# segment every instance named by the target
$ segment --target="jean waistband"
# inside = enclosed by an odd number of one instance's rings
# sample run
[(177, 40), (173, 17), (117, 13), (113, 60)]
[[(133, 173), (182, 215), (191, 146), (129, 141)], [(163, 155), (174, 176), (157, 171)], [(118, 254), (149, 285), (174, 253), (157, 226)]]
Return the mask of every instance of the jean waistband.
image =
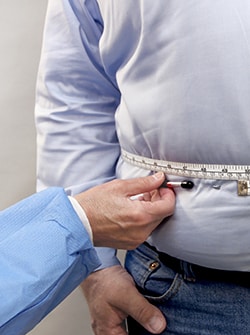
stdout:
[(160, 262), (170, 268), (174, 271), (182, 275), (186, 280), (191, 281), (201, 280), (226, 282), (236, 284), (243, 286), (250, 287), (250, 272), (232, 271), (224, 270), (209, 268), (190, 263), (173, 257), (163, 252), (159, 252), (156, 248), (145, 242), (145, 246), (153, 250), (158, 256)]

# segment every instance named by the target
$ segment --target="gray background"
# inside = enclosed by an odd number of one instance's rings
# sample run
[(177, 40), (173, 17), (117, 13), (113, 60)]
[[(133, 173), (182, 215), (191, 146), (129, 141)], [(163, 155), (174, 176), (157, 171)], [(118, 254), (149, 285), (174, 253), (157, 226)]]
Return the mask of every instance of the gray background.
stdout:
[[(35, 144), (35, 133), (33, 113), (34, 109), (35, 84), (40, 52), (43, 26), (47, 2), (46, 0), (0, 0), (0, 94), (0, 183), (1, 187), (0, 196), (0, 209), (3, 209), (35, 191), (35, 163), (36, 159)], [(29, 335), (89, 335), (93, 334), (90, 327), (88, 312), (82, 293), (78, 288), (53, 312), (36, 327)]]

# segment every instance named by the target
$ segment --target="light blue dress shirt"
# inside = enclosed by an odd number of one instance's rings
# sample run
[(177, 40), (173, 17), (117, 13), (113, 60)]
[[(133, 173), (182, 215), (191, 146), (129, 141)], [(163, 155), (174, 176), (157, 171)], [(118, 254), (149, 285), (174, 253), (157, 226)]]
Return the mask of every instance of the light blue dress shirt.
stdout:
[(74, 210), (63, 189), (57, 188), (51, 188), (32, 196), (5, 210), (0, 212), (0, 335), (22, 335), (27, 333), (80, 284), (85, 277), (100, 265), (99, 261), (88, 234), (78, 216)]
[[(49, 2), (37, 89), (36, 116), (38, 135), (38, 189), (57, 184), (67, 188), (68, 193), (75, 193), (114, 178), (132, 178), (150, 173), (125, 163), (120, 156), (121, 147), (129, 152), (152, 158), (185, 163), (250, 165), (249, 149), (250, 145), (250, 2), (246, 0), (193, 0), (187, 1), (167, 0), (84, 0), (54, 0)], [(175, 214), (152, 233), (149, 242), (163, 252), (190, 262), (210, 267), (233, 270), (250, 270), (250, 197), (238, 197), (237, 192), (237, 181), (193, 179), (195, 186), (190, 192), (180, 189), (176, 191), (177, 198)], [(102, 259), (102, 266), (109, 266), (117, 263), (114, 249), (99, 249)], [(168, 175), (171, 181), (178, 177)]]

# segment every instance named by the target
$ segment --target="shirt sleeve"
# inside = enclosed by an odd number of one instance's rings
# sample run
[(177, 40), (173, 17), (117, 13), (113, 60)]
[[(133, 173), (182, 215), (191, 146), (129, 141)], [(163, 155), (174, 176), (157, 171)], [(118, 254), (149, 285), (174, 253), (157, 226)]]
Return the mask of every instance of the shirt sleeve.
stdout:
[(0, 335), (16, 334), (20, 335), (25, 334), (29, 331), (81, 283), (83, 279), (101, 264), (90, 240), (88, 234), (74, 210), (64, 190), (60, 188), (50, 188), (32, 196), (5, 210), (0, 213), (0, 296)]
[[(61, 0), (51, 0), (48, 4), (48, 10), (45, 24), (43, 44), (37, 82), (36, 99), (37, 150), (38, 161), (37, 182), (38, 191), (49, 186), (63, 186), (68, 195), (74, 195), (96, 185), (106, 182), (115, 178), (116, 163), (120, 154), (120, 150), (115, 127), (115, 112), (120, 100), (120, 93), (116, 87), (116, 83), (106, 74), (99, 51), (99, 45), (103, 27), (102, 21), (96, 1)], [(116, 251), (108, 248), (96, 248), (104, 267), (111, 266), (119, 263), (116, 257)]]

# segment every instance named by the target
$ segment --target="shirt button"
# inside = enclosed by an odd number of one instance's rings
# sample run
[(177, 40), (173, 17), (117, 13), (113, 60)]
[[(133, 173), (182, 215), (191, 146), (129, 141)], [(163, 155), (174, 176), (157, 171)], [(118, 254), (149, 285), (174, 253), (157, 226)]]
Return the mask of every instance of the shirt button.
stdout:
[(158, 261), (156, 261), (152, 262), (149, 266), (149, 269), (152, 271), (158, 268), (160, 264), (159, 263)]

